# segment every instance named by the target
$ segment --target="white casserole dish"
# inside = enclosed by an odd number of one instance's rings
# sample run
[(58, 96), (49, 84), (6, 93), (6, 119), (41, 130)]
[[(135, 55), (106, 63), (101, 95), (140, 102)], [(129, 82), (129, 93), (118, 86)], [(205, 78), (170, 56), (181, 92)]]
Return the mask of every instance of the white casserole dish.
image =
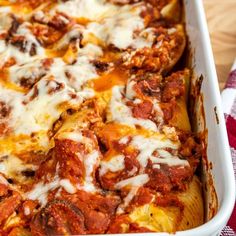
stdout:
[[(218, 209), (216, 214), (213, 218), (203, 225), (199, 227), (190, 230), (178, 232), (174, 235), (179, 236), (206, 236), (219, 235), (221, 231), (226, 224), (232, 212), (235, 200), (235, 184), (233, 168), (224, 119), (221, 102), (220, 94), (213, 56), (210, 41), (202, 0), (184, 0), (184, 5), (186, 12), (186, 28), (192, 51), (193, 49), (192, 64), (197, 77), (203, 76), (203, 80), (201, 88), (201, 92), (203, 96), (203, 105), (205, 112), (205, 120), (208, 133), (207, 148), (207, 155), (209, 163), (212, 163), (212, 169), (211, 171), (216, 192), (218, 199)], [(131, 236), (146, 235), (166, 236), (171, 234), (165, 233), (139, 233), (137, 234), (114, 234), (122, 236), (127, 235)], [(208, 211), (211, 206), (211, 194), (206, 193), (206, 213), (208, 216)], [(198, 129), (201, 130), (204, 122), (199, 120), (198, 125)], [(210, 182), (206, 180), (208, 184)]]

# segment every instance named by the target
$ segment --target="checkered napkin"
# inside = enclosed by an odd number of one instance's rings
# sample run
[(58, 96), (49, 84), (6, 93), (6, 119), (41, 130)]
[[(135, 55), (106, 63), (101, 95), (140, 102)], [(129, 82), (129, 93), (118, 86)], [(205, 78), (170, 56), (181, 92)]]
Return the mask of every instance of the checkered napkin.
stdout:
[[(235, 177), (236, 175), (236, 61), (235, 59), (234, 65), (230, 74), (225, 88), (222, 93), (222, 99), (224, 112), (226, 121), (226, 125), (228, 134), (229, 142), (231, 150), (232, 158), (234, 169)], [(221, 234), (221, 236), (236, 236), (236, 204), (235, 206), (232, 215), (227, 225), (223, 230)]]

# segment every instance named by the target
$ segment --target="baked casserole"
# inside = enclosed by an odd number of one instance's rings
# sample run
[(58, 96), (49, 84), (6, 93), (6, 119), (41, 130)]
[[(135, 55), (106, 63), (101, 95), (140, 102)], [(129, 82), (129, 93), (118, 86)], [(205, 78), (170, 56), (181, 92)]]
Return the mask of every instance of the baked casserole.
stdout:
[(0, 235), (23, 236), (102, 234), (141, 232), (174, 232), (196, 227), (204, 223), (204, 214), (201, 184), (196, 172), (204, 152), (202, 135), (192, 132), (187, 109), (188, 105), (189, 89), (192, 73), (190, 69), (184, 66), (182, 56), (186, 47), (186, 37), (181, 0), (10, 0), (0, 0)]

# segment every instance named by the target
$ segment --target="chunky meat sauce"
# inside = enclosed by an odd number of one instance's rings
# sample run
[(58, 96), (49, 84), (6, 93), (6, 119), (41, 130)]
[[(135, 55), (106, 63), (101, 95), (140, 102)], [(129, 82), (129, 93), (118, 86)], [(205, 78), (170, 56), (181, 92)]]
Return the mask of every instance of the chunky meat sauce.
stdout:
[[(190, 129), (183, 129), (182, 122), (190, 127), (188, 118), (183, 116), (182, 111), (187, 112), (187, 101), (189, 81), (191, 77), (191, 70), (182, 67), (177, 71), (175, 66), (182, 56), (186, 45), (186, 37), (183, 23), (181, 19), (181, 1), (175, 0), (72, 0), (54, 1), (18, 0), (14, 1), (0, 0), (0, 189), (0, 235), (8, 236), (81, 235), (85, 234), (130, 233), (155, 232), (154, 228), (141, 224), (133, 219), (136, 210), (148, 207), (164, 212), (174, 211), (176, 215), (176, 222), (181, 221), (184, 214), (185, 205), (177, 195), (187, 190), (202, 157), (202, 139), (200, 134), (193, 134)], [(154, 214), (149, 212), (145, 216), (152, 218)]]

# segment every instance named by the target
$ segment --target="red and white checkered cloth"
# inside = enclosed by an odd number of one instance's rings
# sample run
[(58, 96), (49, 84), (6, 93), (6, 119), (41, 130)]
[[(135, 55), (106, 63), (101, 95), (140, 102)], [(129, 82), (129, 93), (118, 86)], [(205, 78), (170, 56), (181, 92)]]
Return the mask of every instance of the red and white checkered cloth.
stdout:
[[(226, 125), (228, 134), (229, 142), (231, 150), (232, 158), (234, 169), (235, 177), (236, 175), (236, 59), (235, 62), (226, 84), (225, 88), (222, 93), (222, 100), (225, 117), (226, 121)], [(227, 225), (223, 230), (221, 234), (221, 236), (236, 236), (236, 204), (235, 206), (232, 215)]]

